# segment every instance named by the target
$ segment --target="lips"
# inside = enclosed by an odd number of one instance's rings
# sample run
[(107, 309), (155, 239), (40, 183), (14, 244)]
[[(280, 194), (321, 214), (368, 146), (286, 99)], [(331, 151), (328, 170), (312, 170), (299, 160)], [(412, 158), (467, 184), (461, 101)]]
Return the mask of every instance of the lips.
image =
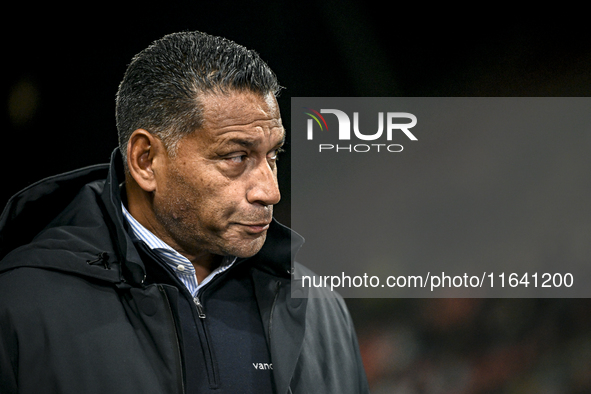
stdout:
[(251, 223), (236, 223), (239, 225), (244, 228), (248, 232), (254, 234), (263, 232), (267, 230), (269, 230), (268, 229), (270, 225), (270, 221), (263, 221), (265, 222)]

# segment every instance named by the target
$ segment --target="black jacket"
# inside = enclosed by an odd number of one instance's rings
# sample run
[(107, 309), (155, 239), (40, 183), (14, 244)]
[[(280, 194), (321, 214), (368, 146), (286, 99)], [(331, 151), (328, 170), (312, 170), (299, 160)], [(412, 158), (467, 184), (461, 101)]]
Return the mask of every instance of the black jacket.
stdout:
[[(119, 180), (122, 176), (120, 153), (116, 150), (109, 165), (92, 166), (43, 180), (13, 196), (0, 218), (0, 393), (183, 393), (187, 378), (182, 355), (182, 337), (178, 319), (179, 289), (171, 284), (146, 281), (147, 263), (126, 232), (120, 206)], [(295, 262), (292, 274), (292, 259), (303, 240), (289, 229), (274, 221), (268, 232), (267, 240), (259, 253), (242, 266), (250, 273), (273, 364), (273, 378), (277, 393), (366, 393), (368, 389), (351, 320), (343, 300), (339, 296), (323, 297), (319, 289), (300, 288), (298, 277), (311, 272)], [(292, 282), (305, 298), (291, 298)]]

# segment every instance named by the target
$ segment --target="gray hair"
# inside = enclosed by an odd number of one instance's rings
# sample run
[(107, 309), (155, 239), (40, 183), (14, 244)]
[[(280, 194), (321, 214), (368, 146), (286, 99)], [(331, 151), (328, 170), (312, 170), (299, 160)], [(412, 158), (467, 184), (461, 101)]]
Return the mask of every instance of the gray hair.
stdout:
[(203, 124), (202, 109), (199, 97), (205, 93), (226, 93), (232, 90), (250, 91), (264, 95), (271, 93), (276, 96), (281, 88), (274, 73), (257, 53), (222, 37), (213, 36), (200, 32), (183, 32), (167, 35), (153, 43), (134, 57), (128, 67), (118, 90), (116, 100), (116, 119), (120, 149), (123, 156), (125, 168), (127, 168), (127, 145), (132, 133), (141, 127), (160, 138), (170, 155), (175, 155), (178, 140), (196, 130)]

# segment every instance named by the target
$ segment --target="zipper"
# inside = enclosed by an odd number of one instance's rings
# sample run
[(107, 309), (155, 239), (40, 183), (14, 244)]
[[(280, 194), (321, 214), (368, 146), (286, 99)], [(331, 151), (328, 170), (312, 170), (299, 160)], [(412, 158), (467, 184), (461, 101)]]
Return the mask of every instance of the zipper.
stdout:
[(219, 373), (217, 369), (217, 364), (215, 361), (214, 350), (210, 340), (210, 336), (208, 332), (206, 316), (205, 311), (205, 307), (202, 301), (208, 291), (210, 291), (218, 285), (225, 272), (224, 272), (217, 275), (207, 284), (203, 287), (192, 297), (197, 313), (199, 320), (195, 322), (198, 330), (199, 337), (205, 358), (205, 362), (210, 388), (215, 390), (219, 385)]
[(198, 319), (199, 320), (195, 322), (205, 359), (205, 365), (209, 383), (209, 387), (212, 389), (218, 388), (219, 382), (219, 378), (215, 360), (213, 348), (208, 333), (205, 308), (197, 294), (193, 298), (193, 302), (196, 308)]
[(169, 317), (172, 322), (173, 328), (171, 336), (173, 337), (172, 341), (176, 344), (177, 355), (176, 362), (177, 366), (176, 370), (178, 371), (177, 375), (177, 379), (179, 384), (180, 389), (180, 393), (185, 393), (184, 381), (183, 374), (183, 369), (181, 357), (182, 357), (181, 352), (179, 340), (176, 330), (176, 325), (168, 297), (162, 285), (158, 285), (158, 288), (167, 306), (167, 310), (169, 313)]
[(205, 313), (204, 312), (204, 308), (197, 295), (196, 294), (193, 298), (193, 301), (196, 306), (198, 313), (199, 318), (201, 319), (205, 319), (206, 317)]
[[(210, 341), (206, 325), (206, 318), (204, 306), (197, 295), (192, 296), (168, 265), (148, 247), (142, 242), (142, 250), (167, 271), (171, 275), (171, 279), (177, 283), (180, 292), (185, 294), (187, 298), (191, 298), (196, 308), (198, 319), (195, 323), (198, 333), (198, 337), (203, 351), (205, 364), (209, 385), (212, 390), (218, 388), (219, 382), (219, 378), (212, 347)], [(213, 280), (201, 289), (202, 295), (206, 288), (210, 287), (212, 283), (222, 275), (217, 275)], [(184, 391), (184, 383), (181, 375), (181, 381), (183, 385), (183, 393)], [(177, 337), (177, 345), (180, 350), (180, 345)], [(167, 298), (166, 294), (163, 295)], [(172, 310), (169, 312), (172, 314)]]
[(217, 275), (207, 284), (199, 290), (192, 299), (196, 309), (199, 320), (195, 322), (198, 329), (198, 333), (205, 359), (205, 364), (210, 388), (217, 389), (219, 384), (219, 373), (217, 369), (217, 365), (215, 361), (214, 350), (210, 340), (210, 336), (208, 332), (205, 310), (205, 307), (201, 301), (205, 295), (206, 292), (216, 286), (220, 279), (225, 274), (223, 273)]

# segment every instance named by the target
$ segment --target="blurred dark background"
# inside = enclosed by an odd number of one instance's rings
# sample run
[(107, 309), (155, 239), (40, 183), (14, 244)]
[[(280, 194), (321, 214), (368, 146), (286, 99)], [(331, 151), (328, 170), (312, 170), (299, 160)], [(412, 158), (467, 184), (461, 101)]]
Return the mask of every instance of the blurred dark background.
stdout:
[[(256, 2), (219, 2), (115, 3), (72, 3), (67, 5), (16, 3), (4, 10), (4, 38), (2, 92), (2, 181), (0, 200), (3, 206), (12, 194), (44, 177), (91, 164), (106, 162), (117, 143), (114, 116), (114, 100), (117, 86), (132, 56), (163, 35), (180, 30), (200, 30), (232, 39), (259, 52), (278, 76), (284, 90), (279, 100), (288, 133), (290, 122), (290, 97), (330, 96), (588, 96), (591, 92), (591, 33), (581, 10), (555, 11), (551, 18), (543, 19), (530, 13), (522, 18), (507, 10), (490, 11), (487, 4), (478, 12), (420, 5), (415, 9), (385, 2), (344, 0), (318, 3)], [(358, 331), (361, 350), (373, 393), (591, 393), (591, 303), (587, 300), (531, 299), (347, 299)], [(282, 222), (289, 224), (289, 148), (280, 162), (283, 199), (275, 214)]]

